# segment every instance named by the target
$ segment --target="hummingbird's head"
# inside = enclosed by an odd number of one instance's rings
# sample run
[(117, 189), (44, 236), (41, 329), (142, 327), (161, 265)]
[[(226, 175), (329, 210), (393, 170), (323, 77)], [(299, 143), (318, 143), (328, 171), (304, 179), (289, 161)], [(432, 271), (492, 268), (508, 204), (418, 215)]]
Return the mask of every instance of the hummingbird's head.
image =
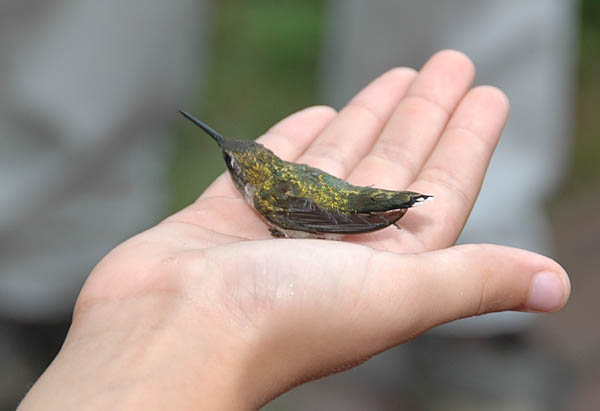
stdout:
[(271, 177), (271, 167), (273, 163), (277, 158), (270, 150), (263, 146), (252, 141), (227, 139), (222, 146), (225, 163), (234, 183), (239, 190), (243, 191), (245, 186), (249, 183), (256, 187), (260, 186)]
[(271, 151), (263, 146), (252, 141), (227, 138), (223, 136), (207, 125), (186, 112), (180, 110), (180, 113), (206, 132), (210, 136), (214, 139), (223, 151), (224, 160), (234, 182), (238, 189), (243, 190), (248, 182), (256, 186), (267, 177), (268, 171), (267, 165), (272, 162), (275, 157)]

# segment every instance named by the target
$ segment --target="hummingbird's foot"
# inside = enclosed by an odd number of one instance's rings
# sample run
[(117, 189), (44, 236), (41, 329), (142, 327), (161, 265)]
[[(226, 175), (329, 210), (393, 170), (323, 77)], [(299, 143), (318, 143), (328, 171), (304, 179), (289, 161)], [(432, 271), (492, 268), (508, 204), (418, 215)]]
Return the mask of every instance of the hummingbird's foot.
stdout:
[(276, 238), (286, 238), (287, 236), (282, 232), (274, 228), (269, 228), (269, 232), (270, 231), (272, 236)]
[(402, 230), (402, 227), (396, 222), (395, 221), (392, 225), (396, 227), (398, 230)]

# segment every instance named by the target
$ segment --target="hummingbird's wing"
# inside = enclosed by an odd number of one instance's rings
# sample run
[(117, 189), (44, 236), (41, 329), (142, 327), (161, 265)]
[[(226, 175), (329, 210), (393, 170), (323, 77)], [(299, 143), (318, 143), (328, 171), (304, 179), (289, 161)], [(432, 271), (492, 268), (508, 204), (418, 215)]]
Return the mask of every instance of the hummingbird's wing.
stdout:
[(406, 209), (395, 210), (384, 213), (359, 213), (348, 214), (335, 210), (322, 208), (310, 198), (295, 197), (287, 195), (285, 198), (277, 199), (270, 198), (269, 202), (259, 196), (255, 197), (254, 205), (258, 212), (274, 225), (286, 229), (304, 231), (314, 233), (333, 233), (344, 234), (368, 232), (384, 228), (394, 223), (405, 214)]

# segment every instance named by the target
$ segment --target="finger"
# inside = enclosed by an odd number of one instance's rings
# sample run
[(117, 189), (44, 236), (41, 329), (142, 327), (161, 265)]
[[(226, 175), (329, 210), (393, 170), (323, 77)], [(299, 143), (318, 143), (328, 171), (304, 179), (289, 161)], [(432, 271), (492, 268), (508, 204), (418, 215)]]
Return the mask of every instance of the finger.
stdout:
[(507, 97), (497, 88), (486, 86), (480, 86), (470, 91), (458, 107), (434, 151), (409, 189), (434, 195), (435, 199), (426, 209), (414, 210), (403, 222), (403, 226), (418, 237), (428, 250), (454, 244), (464, 225), (475, 202), (494, 149), (497, 143), (509, 112), (509, 103)]
[(354, 330), (360, 330), (357, 340), (369, 336), (379, 344), (375, 353), (412, 338), (435, 326), (461, 318), (508, 310), (544, 312), (551, 312), (561, 309), (566, 303), (570, 293), (570, 282), (564, 270), (555, 262), (543, 256), (522, 250), (494, 245), (466, 245), (425, 253), (398, 256), (391, 253), (377, 253), (370, 262), (371, 275), (367, 275), (361, 285), (359, 299), (355, 303), (363, 316), (353, 319)]
[[(570, 293), (569, 279), (563, 269), (555, 262), (543, 256), (522, 250), (494, 245), (470, 245), (424, 253), (399, 255), (345, 243), (290, 240), (282, 241), (236, 243), (228, 249), (212, 249), (211, 262), (228, 270), (221, 278), (227, 283), (234, 283), (235, 310), (257, 328), (265, 327), (258, 350), (265, 354), (257, 358), (256, 370), (259, 379), (263, 371), (270, 375), (285, 368), (287, 377), (301, 378), (321, 376), (354, 366), (373, 355), (410, 339), (437, 325), (461, 318), (504, 310), (515, 310), (548, 312), (557, 310), (565, 305)], [(247, 275), (239, 276), (240, 270), (245, 270)], [(239, 257), (232, 260), (232, 253)], [(220, 266), (220, 260), (228, 263)]]
[(403, 189), (412, 182), (431, 152), (456, 106), (472, 84), (475, 70), (473, 64), (468, 57), (458, 51), (446, 50), (436, 54), (425, 64), (407, 92), (406, 96), (394, 111), (377, 141), (365, 158), (358, 164), (349, 177), (350, 182), (360, 185), (375, 185), (379, 187), (391, 189)]
[[(502, 246), (479, 244), (460, 246), (431, 252), (400, 256), (389, 253), (380, 254), (373, 260), (373, 270), (381, 274), (377, 276), (369, 276), (363, 287), (364, 298), (372, 300), (377, 317), (383, 320), (380, 325), (382, 333), (388, 327), (409, 326), (408, 330), (422, 331), (437, 325), (460, 318), (507, 310), (546, 312), (556, 311), (566, 305), (570, 292), (570, 282), (562, 267), (549, 258), (523, 250)], [(388, 303), (378, 307), (374, 300), (381, 301), (382, 289)]]
[[(324, 106), (314, 106), (299, 111), (287, 117), (276, 124), (256, 141), (264, 145), (284, 160), (293, 161), (301, 154), (332, 120), (336, 115), (336, 111), (330, 107)], [(228, 173), (224, 172), (204, 191), (200, 198), (208, 198), (221, 196), (234, 197), (239, 195), (231, 183)]]
[(350, 171), (362, 158), (370, 148), (385, 125), (394, 109), (404, 96), (406, 91), (417, 74), (414, 70), (407, 68), (395, 68), (383, 74), (368, 85), (353, 98), (310, 146), (298, 161), (314, 166), (341, 178), (346, 177)]

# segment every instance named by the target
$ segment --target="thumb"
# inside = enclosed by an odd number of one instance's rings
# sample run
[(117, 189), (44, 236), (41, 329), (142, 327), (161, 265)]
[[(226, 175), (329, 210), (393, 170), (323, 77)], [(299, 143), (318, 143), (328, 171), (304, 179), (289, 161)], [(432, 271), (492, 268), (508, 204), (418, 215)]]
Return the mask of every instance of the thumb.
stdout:
[(493, 312), (508, 310), (550, 312), (558, 310), (566, 304), (570, 293), (570, 283), (567, 275), (560, 265), (548, 258), (528, 251), (496, 245), (479, 244), (458, 246), (431, 252), (400, 256), (383, 253), (375, 257), (376, 269), (382, 274), (375, 276), (369, 276), (368, 293), (385, 294), (387, 304), (374, 304), (370, 308), (378, 313), (377, 317), (381, 319), (380, 327), (407, 327), (404, 331), (413, 336), (431, 327), (456, 319)]
[(341, 339), (349, 352), (369, 354), (376, 353), (406, 341), (438, 325), (461, 318), (507, 310), (550, 312), (558, 310), (566, 304), (570, 293), (570, 283), (567, 275), (560, 265), (547, 257), (520, 249), (485, 244), (459, 246), (428, 252), (403, 255), (374, 251), (366, 266), (368, 272), (360, 277), (360, 287), (350, 285), (343, 293), (351, 296), (348, 306), (329, 311), (327, 317), (328, 335), (322, 335), (322, 341), (330, 337), (332, 346)]

